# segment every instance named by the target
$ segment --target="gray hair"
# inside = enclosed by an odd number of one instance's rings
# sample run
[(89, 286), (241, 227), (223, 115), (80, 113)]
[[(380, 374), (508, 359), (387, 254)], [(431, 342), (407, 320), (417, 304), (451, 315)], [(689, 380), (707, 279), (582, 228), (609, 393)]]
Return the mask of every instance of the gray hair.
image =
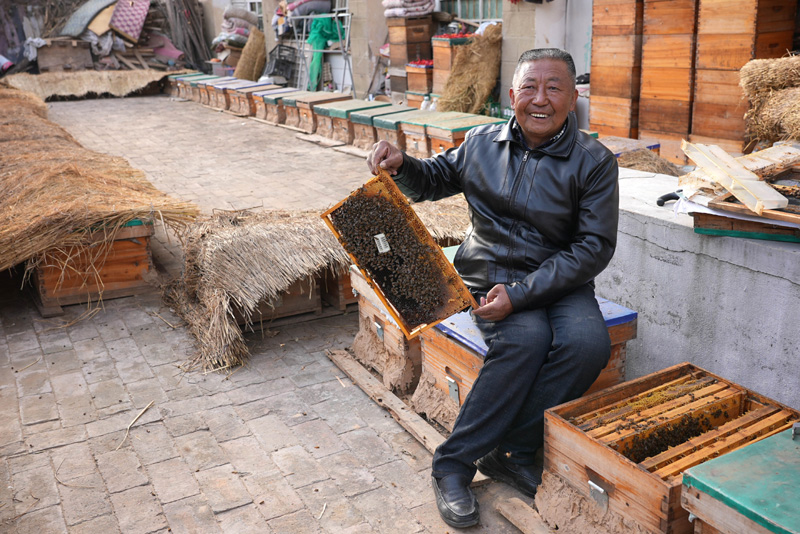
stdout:
[(521, 55), (518, 61), (512, 80), (513, 85), (516, 85), (517, 80), (523, 66), (530, 62), (543, 59), (552, 59), (562, 61), (566, 66), (574, 87), (576, 80), (576, 68), (572, 56), (564, 50), (556, 48), (542, 48), (540, 49), (532, 49), (525, 52)]

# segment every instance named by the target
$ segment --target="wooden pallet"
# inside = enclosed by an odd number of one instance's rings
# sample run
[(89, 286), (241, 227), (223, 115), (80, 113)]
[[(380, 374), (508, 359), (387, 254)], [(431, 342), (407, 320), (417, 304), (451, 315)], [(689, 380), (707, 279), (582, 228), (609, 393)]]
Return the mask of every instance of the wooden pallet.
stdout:
[(573, 488), (586, 497), (653, 532), (687, 534), (692, 532), (692, 525), (680, 503), (682, 474), (687, 469), (791, 427), (793, 421), (800, 421), (800, 413), (695, 366), (683, 363), (548, 410), (545, 415), (545, 469), (560, 476)]

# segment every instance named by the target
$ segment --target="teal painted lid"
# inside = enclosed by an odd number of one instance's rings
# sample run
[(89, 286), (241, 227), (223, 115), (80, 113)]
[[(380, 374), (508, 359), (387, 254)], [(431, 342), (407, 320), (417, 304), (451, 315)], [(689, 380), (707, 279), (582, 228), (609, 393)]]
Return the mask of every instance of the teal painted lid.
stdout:
[(377, 128), (381, 128), (391, 130), (397, 130), (400, 123), (409, 121), (410, 120), (418, 120), (422, 117), (440, 112), (425, 110), (425, 111), (414, 109), (415, 110), (403, 112), (377, 116), (373, 118), (373, 125)]
[(173, 74), (168, 76), (169, 79), (173, 80), (189, 78), (201, 76), (205, 76), (205, 74), (201, 72), (196, 72), (194, 73), (189, 73)]
[(297, 92), (284, 95), (281, 101), (284, 106), (297, 107), (297, 99), (308, 95), (315, 94), (315, 91), (299, 91)]
[(314, 106), (314, 112), (325, 116), (329, 116), (334, 118), (347, 119), (353, 111), (365, 109), (370, 109), (391, 106), (388, 102), (365, 101), (363, 100), (353, 99), (320, 104)]
[(683, 485), (700, 490), (772, 532), (780, 534), (800, 534), (800, 455), (800, 438), (792, 440), (792, 428), (779, 433), (693, 467), (683, 473)]
[(375, 117), (385, 115), (415, 110), (415, 108), (403, 105), (390, 105), (385, 107), (366, 109), (359, 110), (351, 112), (350, 117), (350, 121), (354, 123), (369, 125), (373, 125), (373, 121)]
[(426, 116), (419, 118), (413, 118), (404, 122), (420, 126), (429, 126), (438, 125), (446, 121), (469, 116), (471, 114), (460, 112), (455, 112), (451, 111), (443, 112), (434, 111), (435, 115)]
[(477, 126), (488, 124), (495, 124), (506, 123), (507, 119), (486, 116), (473, 114), (462, 114), (465, 116), (444, 118), (429, 126), (434, 126), (443, 130), (454, 132), (469, 130)]
[(210, 77), (206, 79), (200, 79), (196, 84), (193, 80), (192, 85), (197, 85), (203, 87), (212, 85), (221, 81), (232, 80), (236, 79), (232, 77)]

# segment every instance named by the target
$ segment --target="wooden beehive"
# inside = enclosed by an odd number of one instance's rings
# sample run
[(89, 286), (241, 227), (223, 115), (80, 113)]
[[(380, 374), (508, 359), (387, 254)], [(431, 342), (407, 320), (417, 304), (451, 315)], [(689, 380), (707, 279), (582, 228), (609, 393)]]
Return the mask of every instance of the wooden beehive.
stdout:
[(239, 83), (241, 81), (233, 77), (217, 77), (219, 78), (200, 81), (195, 88), (193, 86), (193, 93), (192, 100), (200, 102), (201, 104), (215, 109), (219, 109), (218, 98), (223, 95), (222, 88), (229, 84)]
[(791, 427), (793, 421), (800, 420), (798, 412), (688, 363), (683, 363), (548, 410), (545, 414), (545, 470), (558, 475), (585, 497), (603, 503), (607, 509), (635, 522), (649, 531), (667, 534), (687, 534), (693, 532), (687, 511), (681, 508), (681, 483), (684, 470)]
[(402, 67), (412, 61), (424, 59), (431, 59), (432, 52), (431, 47), (431, 31), (432, 19), (430, 15), (421, 17), (392, 17), (386, 19), (389, 32), (390, 60), (393, 67)]
[(639, 111), (639, 139), (665, 139), (665, 144), (670, 146), (660, 155), (676, 164), (686, 164), (686, 158), (679, 146), (680, 139), (687, 139), (690, 132), (694, 77), (696, 11), (697, 0), (644, 0), (641, 85)]
[(254, 117), (257, 119), (269, 122), (273, 122), (268, 120), (268, 103), (266, 98), (273, 95), (286, 94), (292, 92), (296, 92), (297, 88), (287, 87), (278, 88), (266, 91), (257, 91), (253, 93), (253, 99), (255, 108)]
[(411, 119), (419, 119), (425, 116), (434, 114), (439, 112), (433, 111), (410, 110), (412, 111), (396, 113), (374, 117), (373, 124), (375, 128), (378, 141), (385, 140), (396, 146), (401, 150), (406, 150), (404, 130), (404, 121)]
[(172, 97), (179, 97), (179, 87), (178, 87), (180, 79), (189, 79), (195, 77), (203, 76), (205, 74), (197, 72), (199, 73), (191, 73), (175, 74), (167, 76), (167, 94)]
[[(463, 403), (482, 367), (487, 348), (477, 327), (468, 313), (463, 312), (449, 318), (421, 334), (422, 352), (422, 369), (424, 374), (433, 379), (435, 387), (442, 392), (441, 397), (453, 402), (455, 410)], [(608, 363), (585, 395), (622, 383), (625, 375), (626, 347), (627, 342), (636, 337), (637, 325), (637, 313), (605, 299), (597, 298), (606, 323), (611, 340), (611, 355)], [(452, 421), (436, 421), (450, 430)]]
[(314, 112), (317, 116), (317, 134), (351, 145), (354, 138), (354, 128), (350, 120), (351, 114), (356, 111), (379, 109), (386, 107), (390, 107), (390, 103), (386, 102), (351, 99), (319, 104), (314, 107)]
[(153, 222), (136, 220), (117, 230), (113, 241), (106, 241), (105, 231), (98, 231), (89, 238), (89, 244), (50, 250), (45, 253), (45, 259), (36, 266), (32, 275), (36, 302), (43, 317), (61, 315), (63, 306), (135, 295), (153, 289), (143, 277), (153, 268), (149, 237), (153, 234)]
[(465, 37), (452, 38), (440, 37), (433, 37), (432, 42), (433, 70), (432, 75), (432, 85), (431, 92), (438, 94), (442, 94), (444, 90), (451, 71), (455, 52), (455, 47), (465, 44), (469, 39)]
[(343, 272), (338, 272), (334, 269), (328, 267), (321, 276), (318, 282), (320, 289), (322, 299), (331, 306), (341, 311), (346, 311), (348, 306), (358, 302), (358, 298), (353, 288), (351, 280), (351, 275), (349, 271)]
[(390, 105), (385, 107), (354, 111), (350, 115), (350, 119), (353, 129), (353, 146), (365, 150), (370, 150), (378, 140), (376, 129), (373, 123), (375, 117), (397, 113), (412, 110), (408, 106)]
[(797, 0), (737, 0), (733, 2), (722, 0), (699, 0), (698, 10), (695, 84), (694, 88), (691, 133), (695, 136), (706, 138), (728, 140), (731, 147), (738, 147), (732, 153), (741, 153), (746, 147), (744, 116), (749, 106), (739, 85), (738, 71), (750, 60), (781, 57), (792, 48)]
[(302, 96), (296, 98), (296, 105), (298, 109), (299, 117), (299, 129), (309, 134), (316, 132), (317, 116), (314, 112), (314, 106), (321, 104), (352, 99), (352, 95), (348, 93), (322, 92), (315, 92), (310, 94)]
[(195, 88), (197, 88), (197, 93), (199, 96), (200, 85), (203, 81), (218, 79), (218, 77), (207, 75), (201, 76), (193, 76), (189, 78), (179, 78), (178, 83), (178, 95), (179, 97), (187, 100), (200, 101), (195, 99)]
[(93, 62), (89, 42), (81, 40), (76, 40), (59, 38), (45, 40), (45, 45), (38, 49), (37, 60), (38, 67), (40, 72), (49, 72), (76, 71), (89, 69), (93, 69)]
[(405, 68), (407, 76), (407, 90), (413, 92), (424, 94), (428, 94), (431, 92), (433, 84), (433, 69), (431, 65), (430, 67), (420, 66), (406, 65)]
[(450, 148), (460, 146), (464, 140), (468, 131), (477, 126), (488, 124), (506, 123), (506, 119), (495, 118), (482, 115), (470, 115), (465, 117), (458, 117), (447, 120), (439, 121), (433, 124), (427, 124), (426, 131), (430, 145), (430, 150), (431, 154), (441, 153)]
[[(250, 322), (256, 324), (281, 318), (305, 314), (311, 314), (318, 315), (322, 313), (322, 306), (320, 293), (315, 280), (311, 278), (294, 282), (273, 301), (260, 301), (250, 316)], [(239, 324), (249, 323), (239, 309), (234, 308), (234, 316)]]
[(228, 110), (233, 114), (239, 116), (254, 116), (256, 111), (254, 93), (258, 91), (272, 90), (281, 88), (281, 86), (273, 84), (260, 84), (247, 87), (242, 87), (230, 90), (230, 104)]
[(602, 134), (632, 138), (636, 138), (638, 133), (638, 118), (641, 71), (641, 55), (643, 0), (596, 0), (593, 5), (591, 72), (590, 128)]
[(429, 114), (416, 117), (409, 118), (403, 121), (403, 133), (406, 139), (405, 140), (406, 151), (409, 155), (420, 158), (426, 158), (431, 156), (431, 139), (429, 136), (429, 129), (448, 124), (452, 121), (474, 117), (472, 114), (459, 112), (438, 112), (434, 111)]
[(365, 277), (369, 279), (376, 293), (406, 337), (411, 338), (457, 312), (477, 304), (459, 276), (387, 172), (382, 172), (348, 197), (324, 213), (323, 218)]
[(210, 104), (211, 107), (218, 110), (229, 110), (232, 103), (232, 95), (236, 90), (253, 86), (258, 84), (248, 80), (234, 80), (232, 81), (218, 82), (211, 84), (214, 92), (210, 92), (211, 99)]
[(289, 92), (277, 94), (264, 95), (263, 98), (266, 110), (266, 116), (265, 120), (269, 123), (277, 125), (286, 125), (288, 117), (287, 110), (289, 107), (294, 108), (291, 116), (292, 122), (289, 124), (296, 127), (299, 122), (299, 115), (296, 109), (294, 97), (309, 93), (308, 91), (303, 91), (297, 90)]

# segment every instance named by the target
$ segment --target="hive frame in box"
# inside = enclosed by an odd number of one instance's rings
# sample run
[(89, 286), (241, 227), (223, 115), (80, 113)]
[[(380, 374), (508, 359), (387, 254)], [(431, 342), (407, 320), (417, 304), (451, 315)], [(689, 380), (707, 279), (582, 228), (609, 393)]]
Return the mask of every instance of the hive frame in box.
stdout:
[[(691, 364), (683, 363), (550, 409), (545, 412), (545, 470), (560, 477), (572, 488), (601, 507), (633, 521), (649, 531), (667, 534), (690, 534), (693, 529), (686, 510), (681, 507), (681, 490), (683, 470), (784, 430), (800, 418), (800, 413)], [(623, 442), (634, 443), (635, 436), (651, 437), (656, 429), (665, 427), (686, 414), (709, 419), (710, 430), (636, 463), (611, 446)], [(638, 401), (651, 392), (659, 396), (670, 388), (679, 388), (683, 380), (698, 380), (703, 389), (691, 389), (654, 406), (638, 406)], [(621, 408), (629, 410), (624, 414), (630, 419), (610, 418), (612, 411)], [(595, 417), (601, 418), (603, 425), (589, 430), (587, 424)], [(600, 435), (614, 422), (620, 422), (611, 434)], [(734, 417), (727, 410), (736, 410)], [(666, 413), (658, 409), (670, 408)]]
[[(387, 299), (380, 287), (360, 264), (350, 251), (346, 249), (352, 260), (408, 339), (415, 337), (425, 330), (434, 326), (453, 314), (458, 312), (470, 306), (477, 308), (477, 303), (446, 256), (427, 231), (393, 180), (386, 171), (382, 170), (380, 174), (366, 183), (359, 191), (367, 191), (373, 196), (383, 196), (389, 199), (395, 207), (403, 212), (404, 217), (416, 234), (417, 239), (434, 252), (434, 260), (442, 273), (451, 281), (448, 286), (452, 297), (448, 301), (456, 304), (443, 307), (439, 313), (440, 317), (435, 321), (411, 327), (398, 311)], [(322, 218), (343, 246), (342, 237), (336, 229), (330, 219), (331, 214), (344, 204), (349, 197), (347, 197), (322, 214)]]

